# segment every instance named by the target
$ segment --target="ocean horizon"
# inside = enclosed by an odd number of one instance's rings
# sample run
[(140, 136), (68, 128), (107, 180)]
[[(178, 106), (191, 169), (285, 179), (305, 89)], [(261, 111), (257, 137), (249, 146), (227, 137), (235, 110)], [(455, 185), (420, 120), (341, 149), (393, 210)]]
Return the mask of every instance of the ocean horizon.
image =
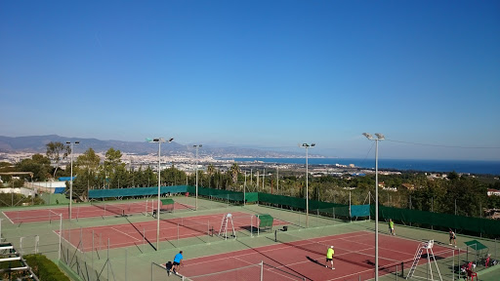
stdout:
[[(481, 174), (500, 175), (500, 161), (461, 160), (433, 160), (411, 159), (379, 159), (378, 163), (379, 169), (407, 171), (436, 172), (451, 172), (477, 174)], [(359, 168), (375, 169), (375, 159), (341, 158), (308, 158), (309, 165), (333, 165), (337, 164), (344, 165), (348, 165), (352, 164)], [(233, 160), (237, 162), (252, 162), (259, 161), (265, 163), (300, 164), (305, 164), (305, 157), (303, 158), (222, 158)]]

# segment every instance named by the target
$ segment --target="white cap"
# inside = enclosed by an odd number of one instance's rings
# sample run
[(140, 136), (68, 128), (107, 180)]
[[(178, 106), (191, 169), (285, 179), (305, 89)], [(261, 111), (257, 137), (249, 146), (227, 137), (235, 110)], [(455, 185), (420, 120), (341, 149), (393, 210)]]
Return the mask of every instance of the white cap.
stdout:
[(334, 246), (330, 246), (330, 248), (334, 248)]

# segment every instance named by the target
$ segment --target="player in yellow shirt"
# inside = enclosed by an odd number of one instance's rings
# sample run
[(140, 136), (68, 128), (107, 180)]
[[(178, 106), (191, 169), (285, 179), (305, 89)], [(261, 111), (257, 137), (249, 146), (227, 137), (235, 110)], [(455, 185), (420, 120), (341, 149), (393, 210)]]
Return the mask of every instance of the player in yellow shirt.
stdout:
[(332, 263), (331, 264), (331, 269), (334, 270), (335, 268), (333, 267), (334, 263), (333, 260), (334, 250), (334, 246), (330, 246), (327, 251), (326, 256), (326, 262), (325, 267), (328, 268), (328, 262)]

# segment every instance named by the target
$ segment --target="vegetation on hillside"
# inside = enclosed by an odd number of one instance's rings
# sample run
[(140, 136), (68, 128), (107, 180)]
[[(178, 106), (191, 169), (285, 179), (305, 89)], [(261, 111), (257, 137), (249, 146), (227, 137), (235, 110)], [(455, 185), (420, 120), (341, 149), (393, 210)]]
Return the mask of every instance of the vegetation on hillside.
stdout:
[[(500, 182), (492, 177), (481, 177), (470, 175), (460, 175), (453, 172), (442, 178), (429, 177), (424, 173), (404, 172), (400, 174), (379, 175), (379, 200), (382, 205), (478, 217), (484, 214), (484, 209), (500, 208), (500, 197), (495, 196), (487, 197), (487, 188), (500, 189)], [(158, 181), (157, 174), (152, 166), (144, 166), (133, 170), (122, 162), (122, 152), (111, 148), (105, 153), (105, 160), (101, 158), (90, 148), (74, 160), (73, 174), (78, 176), (73, 181), (73, 201), (88, 201), (88, 190), (156, 186)], [(257, 191), (297, 197), (305, 197), (306, 180), (304, 172), (280, 170), (278, 176), (275, 169), (266, 169), (264, 177), (260, 171), (247, 171), (240, 168), (236, 162), (228, 167), (216, 167), (210, 163), (205, 170), (198, 170), (198, 186), (227, 190), (242, 191), (245, 185), (248, 191)], [(341, 176), (324, 175), (320, 176), (309, 176), (309, 198), (316, 200), (347, 204), (367, 204), (374, 201), (375, 187), (375, 175), (355, 176), (347, 174)], [(70, 168), (58, 169), (59, 161), (67, 156), (67, 146), (59, 144), (47, 145), (47, 155), (34, 154), (31, 159), (22, 160), (13, 167), (0, 162), (0, 170), (28, 171), (33, 172), (33, 178), (24, 175), (17, 181), (8, 176), (2, 176), (3, 182), (10, 182), (10, 186), (21, 186), (23, 180), (44, 181), (52, 177), (69, 176)], [(195, 185), (195, 174), (182, 171), (173, 166), (161, 171), (161, 186), (180, 185)], [(10, 205), (13, 201), (23, 201), (20, 199), (4, 198), (0, 196), (0, 205)]]

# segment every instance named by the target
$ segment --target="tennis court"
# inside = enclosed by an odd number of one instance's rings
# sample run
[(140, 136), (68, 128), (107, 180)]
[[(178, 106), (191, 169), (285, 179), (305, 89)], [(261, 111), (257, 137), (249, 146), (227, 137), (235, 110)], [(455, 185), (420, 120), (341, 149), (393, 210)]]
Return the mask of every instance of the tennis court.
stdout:
[[(64, 230), (62, 237), (76, 248), (86, 252), (94, 250), (98, 251), (108, 248), (116, 248), (147, 244), (154, 244), (157, 240), (157, 220), (152, 221), (134, 222), (129, 221), (128, 223), (102, 226), (97, 227), (75, 228)], [(221, 230), (222, 220), (227, 213), (214, 214), (201, 216), (173, 218), (166, 215), (160, 220), (159, 237), (159, 242), (172, 241), (194, 237), (200, 240), (212, 240), (216, 241), (222, 238), (208, 238), (211, 236), (217, 236)], [(240, 233), (246, 233), (246, 237), (257, 233), (257, 220), (255, 215), (241, 212), (232, 213), (232, 225), (227, 226), (229, 230), (233, 225), (236, 232)], [(284, 225), (289, 223), (279, 220), (274, 220), (273, 225)]]
[[(186, 260), (180, 272), (190, 280), (200, 281), (205, 280), (260, 280), (261, 268), (257, 266), (260, 262), (264, 261), (263, 272), (264, 280), (366, 280), (374, 277), (375, 252), (374, 245), (374, 234), (367, 231), (358, 231), (358, 232), (298, 241), (286, 242), (290, 237), (282, 231), (278, 238), (283, 240), (274, 245)], [(419, 242), (387, 235), (379, 235), (379, 263), (381, 270), (379, 274), (383, 275), (392, 271), (383, 268), (392, 268), (403, 263), (409, 268), (413, 260)], [(326, 250), (332, 244), (335, 249), (334, 261), (335, 271), (325, 267), (325, 258)], [(448, 248), (435, 245), (434, 250), (436, 257), (444, 258), (452, 255)], [(185, 255), (189, 256), (189, 252), (185, 251)], [(425, 263), (424, 258), (420, 263)]]
[[(304, 228), (305, 214), (287, 210), (256, 205), (236, 206), (200, 199), (197, 212), (185, 206), (194, 205), (194, 198), (179, 196), (174, 199), (184, 211), (162, 214), (160, 218), (160, 235), (157, 242), (157, 221), (155, 217), (141, 215), (120, 216), (107, 207), (84, 204), (73, 204), (73, 213), (85, 214), (86, 208), (93, 215), (83, 219), (63, 219), (60, 224), (58, 213), (56, 223), (47, 223), (47, 210), (63, 213), (67, 208), (11, 208), (1, 213), (0, 222), (2, 237), (11, 242), (24, 254), (40, 252), (54, 260), (62, 262), (84, 281), (105, 280), (125, 281), (130, 280), (180, 280), (175, 276), (166, 277), (165, 269), (158, 265), (166, 263), (181, 249), (184, 253), (184, 267), (179, 271), (191, 280), (261, 280), (261, 270), (265, 280), (366, 280), (374, 278), (375, 248), (374, 222), (367, 220), (351, 222), (311, 215), (309, 219), (310, 227)], [(480, 257), (460, 246), (471, 238), (460, 234), (457, 241), (459, 248), (448, 247), (448, 233), (398, 225), (398, 236), (388, 236), (385, 228), (380, 230), (379, 252), (380, 280), (391, 281), (406, 277), (410, 269), (415, 252), (421, 242), (435, 240), (434, 251), (444, 280), (452, 280), (459, 275), (453, 268)], [(225, 239), (218, 236), (223, 218), (228, 213), (232, 214), (237, 240), (230, 236)], [(274, 219), (273, 228), (257, 233), (258, 217), (269, 213)], [(335, 246), (335, 270), (324, 268), (326, 249), (331, 245)], [(497, 256), (498, 244), (494, 241), (473, 237), (488, 246), (493, 256)], [(426, 276), (426, 260), (423, 256), (418, 267), (420, 276)], [(129, 202), (134, 203), (146, 200), (125, 200), (112, 205), (127, 208)], [(288, 231), (282, 231), (284, 225), (288, 225)], [(1, 220), (7, 213), (9, 219)]]
[[(148, 201), (141, 201), (115, 204), (96, 202), (91, 205), (79, 206), (75, 204), (72, 210), (72, 219), (99, 217), (118, 216), (122, 216), (136, 214), (149, 214), (157, 208), (157, 200), (150, 200)], [(26, 210), (14, 211), (4, 211), (3, 213), (8, 220), (13, 224), (37, 222), (59, 220), (61, 214), (63, 219), (69, 219), (69, 209), (66, 207), (60, 207), (58, 208), (50, 208)], [(175, 210), (194, 209), (194, 206), (191, 206), (175, 202), (173, 209)]]

